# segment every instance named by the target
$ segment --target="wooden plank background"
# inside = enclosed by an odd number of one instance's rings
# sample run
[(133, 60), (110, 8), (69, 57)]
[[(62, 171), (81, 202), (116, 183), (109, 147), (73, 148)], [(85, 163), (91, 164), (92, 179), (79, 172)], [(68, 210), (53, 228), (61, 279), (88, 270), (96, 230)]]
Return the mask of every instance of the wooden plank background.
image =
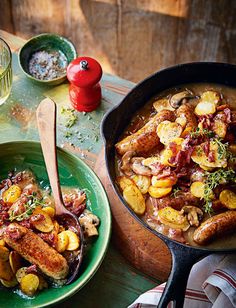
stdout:
[(0, 23), (1, 28), (25, 38), (44, 32), (56, 32), (69, 38), (74, 42), (80, 55), (89, 55), (99, 59), (105, 71), (136, 82), (155, 71), (174, 64), (193, 61), (218, 61), (236, 63), (236, 0), (102, 0), (0, 0), (0, 7), (1, 14)]

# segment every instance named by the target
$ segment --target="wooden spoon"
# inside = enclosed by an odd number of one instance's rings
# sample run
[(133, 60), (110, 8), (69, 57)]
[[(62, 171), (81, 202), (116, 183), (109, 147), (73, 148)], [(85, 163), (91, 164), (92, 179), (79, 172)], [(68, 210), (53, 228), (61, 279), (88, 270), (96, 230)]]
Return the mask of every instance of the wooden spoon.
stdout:
[(76, 232), (80, 239), (80, 249), (79, 253), (72, 252), (68, 252), (65, 256), (67, 260), (70, 270), (69, 275), (67, 280), (67, 284), (71, 283), (77, 276), (79, 270), (83, 255), (83, 232), (77, 217), (66, 209), (64, 205), (61, 191), (58, 173), (57, 155), (56, 148), (56, 104), (50, 99), (46, 97), (39, 105), (36, 112), (37, 121), (39, 134), (44, 158), (51, 187), (55, 203), (56, 220), (67, 229), (70, 228), (70, 230)]

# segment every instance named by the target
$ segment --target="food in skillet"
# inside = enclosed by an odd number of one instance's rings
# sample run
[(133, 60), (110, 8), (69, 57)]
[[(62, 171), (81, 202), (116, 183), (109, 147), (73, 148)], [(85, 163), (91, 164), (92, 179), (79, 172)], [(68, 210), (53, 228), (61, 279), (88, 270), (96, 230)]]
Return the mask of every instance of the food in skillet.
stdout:
[[(49, 284), (56, 286), (60, 286), (66, 283), (66, 279), (74, 260), (80, 253), (80, 238), (75, 230), (71, 227), (66, 228), (59, 224), (55, 216), (54, 200), (50, 195), (48, 190), (41, 189), (34, 176), (30, 171), (23, 171), (16, 174), (10, 173), (8, 178), (4, 180), (0, 183), (0, 280), (2, 285), (6, 287), (19, 287), (24, 294), (32, 297), (36, 292), (48, 287)], [(86, 197), (85, 192), (74, 189), (64, 188), (63, 193), (64, 203), (68, 210), (78, 216), (87, 241), (89, 237), (98, 236), (97, 228), (99, 224), (99, 219), (86, 208)]]
[(117, 177), (117, 182), (124, 198), (130, 208), (155, 230), (175, 240), (192, 245), (206, 245), (220, 237), (236, 232), (236, 126), (236, 113), (231, 106), (236, 103), (230, 100), (211, 86), (209, 90), (202, 90), (203, 87), (196, 87), (194, 93), (191, 89), (173, 90), (165, 93), (155, 102), (146, 106), (141, 112), (134, 117), (121, 139), (116, 145)]

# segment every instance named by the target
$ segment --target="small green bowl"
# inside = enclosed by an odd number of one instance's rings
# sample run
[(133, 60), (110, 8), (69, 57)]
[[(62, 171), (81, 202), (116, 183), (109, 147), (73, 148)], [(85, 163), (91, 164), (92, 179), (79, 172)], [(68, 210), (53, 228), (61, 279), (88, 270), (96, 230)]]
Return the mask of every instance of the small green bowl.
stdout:
[[(95, 173), (81, 160), (75, 156), (59, 148), (57, 150), (60, 181), (62, 186), (82, 188), (86, 190), (87, 200), (87, 204), (94, 214), (100, 218), (100, 224), (98, 229), (99, 235), (91, 244), (86, 254), (84, 255), (78, 278), (70, 284), (59, 288), (51, 288), (45, 289), (36, 294), (34, 298), (28, 298), (18, 295), (16, 290), (12, 289), (8, 289), (0, 286), (0, 308), (17, 308), (48, 307), (66, 299), (82, 288), (93, 276), (99, 267), (106, 253), (109, 242), (111, 230), (111, 216), (110, 209), (107, 197), (103, 187)], [(9, 171), (14, 169), (19, 170), (31, 169), (38, 180), (43, 187), (47, 187), (49, 183), (40, 143), (27, 141), (19, 141), (0, 144), (0, 180), (6, 178)]]
[(59, 77), (53, 79), (47, 80), (41, 80), (34, 77), (29, 73), (29, 62), (33, 54), (38, 51), (48, 51), (46, 52), (58, 51), (64, 54), (67, 59), (68, 64), (77, 57), (77, 53), (74, 45), (67, 39), (63, 37), (56, 34), (48, 33), (44, 33), (33, 37), (24, 44), (20, 50), (18, 56), (19, 64), (21, 68), (27, 77), (36, 82), (41, 84), (52, 85), (57, 85), (63, 82), (66, 78), (66, 72)]

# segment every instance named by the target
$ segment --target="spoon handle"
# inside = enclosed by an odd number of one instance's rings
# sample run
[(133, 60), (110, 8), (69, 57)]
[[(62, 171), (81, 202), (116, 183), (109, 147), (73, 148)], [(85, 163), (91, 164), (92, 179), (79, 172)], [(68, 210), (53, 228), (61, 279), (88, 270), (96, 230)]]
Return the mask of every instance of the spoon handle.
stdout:
[(48, 175), (49, 179), (55, 202), (56, 210), (56, 214), (58, 215), (66, 212), (63, 202), (60, 186), (59, 178), (58, 173), (57, 156), (56, 147), (56, 104), (49, 98), (45, 98), (47, 99), (42, 100), (37, 109), (36, 113), (38, 128), (41, 144)]

